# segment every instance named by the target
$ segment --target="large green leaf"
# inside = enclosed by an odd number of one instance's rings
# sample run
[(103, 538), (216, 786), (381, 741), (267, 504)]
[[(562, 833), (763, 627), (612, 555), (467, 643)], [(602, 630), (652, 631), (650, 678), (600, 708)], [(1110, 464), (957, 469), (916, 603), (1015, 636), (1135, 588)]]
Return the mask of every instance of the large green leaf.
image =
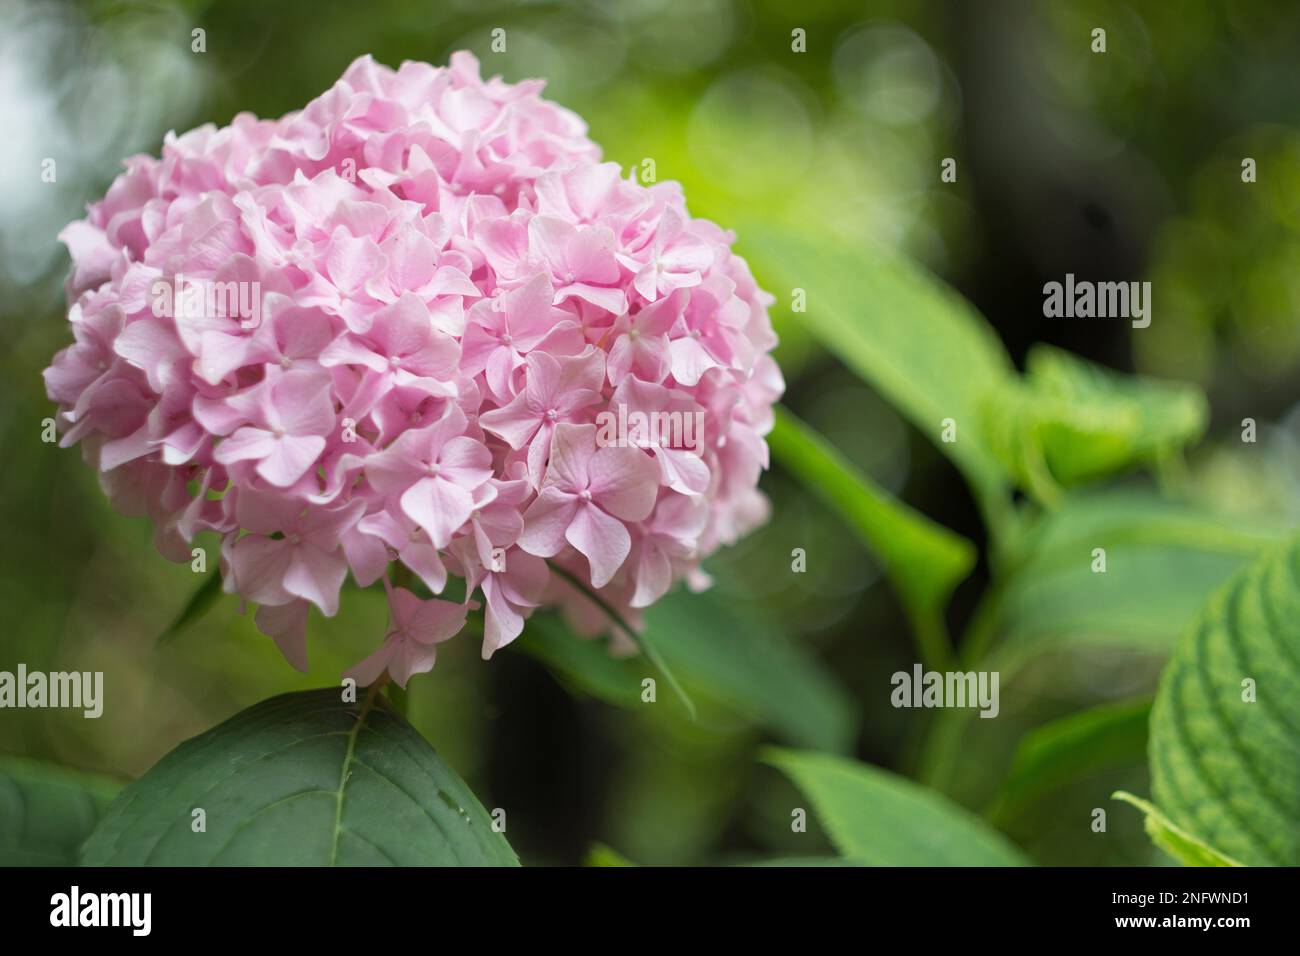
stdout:
[(0, 756), (0, 866), (71, 866), (76, 864), (79, 847), (100, 819), (122, 785), (103, 778), (23, 758)]
[[(1164, 655), (1208, 594), (1283, 531), (1211, 515), (1138, 490), (1072, 495), (1061, 509), (1045, 516), (1021, 544), (1022, 560), (1010, 568), (1004, 582), (993, 594), (981, 625), (989, 638), (1001, 640), (998, 663), (1008, 668), (1041, 651), (1066, 648), (1123, 648)], [(1095, 548), (1105, 551), (1105, 572), (1093, 571)]]
[[(980, 410), (988, 391), (1002, 386), (1015, 371), (996, 333), (966, 300), (920, 267), (883, 248), (849, 248), (826, 241), (811, 242), (771, 228), (746, 229), (746, 251), (764, 285), (776, 291), (780, 301), (789, 302), (793, 288), (806, 290), (807, 310), (792, 317), (813, 331), (823, 346), (871, 384), (962, 469), (987, 510), (996, 510), (1005, 484), (1005, 470), (983, 437)], [(942, 441), (942, 421), (951, 418), (957, 425), (955, 442)]]
[(832, 755), (786, 750), (769, 750), (765, 759), (788, 775), (812, 803), (818, 817), (834, 845), (844, 857), (870, 865), (891, 866), (1010, 866), (1027, 864), (1026, 859), (1008, 840), (974, 815), (931, 790), (875, 767)]
[(881, 561), (896, 591), (913, 616), (941, 614), (955, 586), (968, 575), (976, 560), (975, 548), (968, 540), (938, 524), (893, 497), (850, 464), (825, 439), (784, 408), (778, 406), (775, 426), (767, 438), (776, 459), (847, 520), (852, 531)]
[(1245, 864), (1300, 866), (1300, 655), (1300, 538), (1267, 551), (1213, 595), (1179, 642), (1163, 676), (1152, 715), (1150, 755), (1155, 803), (1182, 829)]
[[(417, 732), (391, 711), (381, 695), (365, 694), (359, 703), (343, 703), (340, 688), (286, 694), (260, 703), (175, 749), (118, 797), (86, 843), (82, 861), (91, 865), (517, 865), (517, 858), (478, 800)], [(204, 811), (206, 832), (195, 832), (197, 809)]]
[(1108, 475), (1137, 464), (1151, 461), (1199, 438), (1209, 418), (1206, 400), (1197, 386), (1124, 375), (1061, 350), (1040, 344), (1029, 352), (1024, 380), (1011, 381), (987, 394), (982, 411), (985, 432), (995, 452), (1020, 483), (1041, 498), (1055, 500), (1059, 495), (1058, 485), (1068, 485)]

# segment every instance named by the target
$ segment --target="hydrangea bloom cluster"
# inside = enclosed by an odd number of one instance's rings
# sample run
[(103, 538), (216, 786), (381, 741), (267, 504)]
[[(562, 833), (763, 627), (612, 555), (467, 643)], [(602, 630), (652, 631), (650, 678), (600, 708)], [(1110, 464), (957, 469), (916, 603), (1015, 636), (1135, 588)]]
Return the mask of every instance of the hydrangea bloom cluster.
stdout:
[[(240, 113), (229, 126), (167, 135), (161, 157), (134, 156), (103, 198), (61, 233), (75, 264), (67, 285), (74, 341), (44, 373), (67, 446), (79, 442), (117, 509), (152, 519), (161, 553), (188, 562), (195, 533), (219, 532), (224, 588), (259, 606), (254, 620), (295, 666), (305, 670), (307, 610), (334, 615), (347, 574), (363, 587), (384, 579), (392, 622), (381, 647), (349, 672), (364, 684), (387, 672), (400, 683), (433, 665), (436, 646), (462, 629), (469, 609), (484, 608), (484, 658), (519, 635), (534, 608), (559, 605), (582, 634), (614, 629), (593, 601), (553, 569), (562, 567), (632, 622), (678, 580), (705, 587), (699, 560), (765, 520), (767, 503), (755, 485), (767, 462), (766, 435), (783, 383), (771, 355), (770, 303), (721, 228), (689, 216), (677, 184), (642, 185), (603, 162), (580, 117), (539, 97), (541, 82), (483, 81), (473, 56), (459, 52), (446, 69), (409, 61), (395, 71), (361, 57), (326, 94), (275, 122)], [(421, 599), (414, 578), (442, 595), (451, 574), (464, 580), (464, 600)]]

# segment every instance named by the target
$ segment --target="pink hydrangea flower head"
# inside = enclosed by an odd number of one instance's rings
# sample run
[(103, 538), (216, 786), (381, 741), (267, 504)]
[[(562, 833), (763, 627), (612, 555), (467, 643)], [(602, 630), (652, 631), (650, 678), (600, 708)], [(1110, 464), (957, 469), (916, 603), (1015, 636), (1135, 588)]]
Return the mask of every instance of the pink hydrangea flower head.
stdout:
[[(363, 56), (306, 108), (271, 121), (240, 113), (228, 127), (205, 126), (164, 140), (161, 157), (133, 156), (106, 195), (61, 234), (74, 262), (67, 284), (72, 341), (44, 373), (66, 447), (79, 442), (117, 509), (152, 519), (163, 555), (182, 562), (200, 531), (220, 534), (223, 588), (258, 606), (255, 620), (295, 667), (306, 670), (309, 611), (333, 616), (349, 573), (362, 588), (383, 579), (391, 620), (381, 647), (348, 672), (363, 684), (389, 676), (400, 684), (433, 666), (436, 645), (460, 632), (469, 613), (482, 607), (485, 659), (518, 636), (536, 609), (558, 604), (581, 633), (613, 629), (590, 598), (553, 570), (561, 567), (633, 622), (678, 581), (702, 584), (701, 560), (764, 521), (768, 507), (758, 488), (774, 404), (783, 391), (765, 294), (731, 248), (732, 234), (690, 215), (675, 183), (644, 186), (601, 157), (579, 116), (540, 97), (541, 83), (482, 79), (473, 56), (458, 52), (446, 69), (407, 61), (394, 71)], [(462, 600), (440, 599), (455, 577)]]

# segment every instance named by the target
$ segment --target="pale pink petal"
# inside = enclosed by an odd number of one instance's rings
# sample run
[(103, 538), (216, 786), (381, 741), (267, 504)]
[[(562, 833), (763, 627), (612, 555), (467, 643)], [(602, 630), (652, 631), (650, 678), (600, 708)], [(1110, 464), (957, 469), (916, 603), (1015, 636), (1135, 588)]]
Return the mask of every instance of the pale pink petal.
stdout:
[(587, 504), (578, 508), (566, 531), (566, 540), (587, 557), (590, 564), (592, 584), (597, 588), (604, 587), (618, 570), (630, 552), (630, 535), (622, 522), (593, 505)]
[(556, 487), (544, 488), (523, 516), (524, 527), (517, 543), (524, 551), (543, 557), (549, 557), (556, 554), (564, 547), (566, 531), (578, 509), (578, 498)]
[(614, 446), (607, 446), (597, 450), (589, 465), (590, 489), (593, 497), (600, 506), (612, 514), (627, 521), (640, 521), (649, 515), (654, 506), (659, 484), (659, 471), (652, 459), (638, 448)]
[(423, 528), (437, 547), (445, 547), (450, 541), (455, 532), (467, 521), (473, 509), (473, 501), (471, 492), (456, 484), (440, 478), (424, 478), (402, 494), (400, 501), (404, 513)]
[(308, 664), (306, 642), (306, 628), (310, 603), (300, 600), (295, 600), (279, 606), (261, 605), (253, 618), (259, 631), (273, 638), (278, 648), (291, 666), (303, 673), (308, 672)]

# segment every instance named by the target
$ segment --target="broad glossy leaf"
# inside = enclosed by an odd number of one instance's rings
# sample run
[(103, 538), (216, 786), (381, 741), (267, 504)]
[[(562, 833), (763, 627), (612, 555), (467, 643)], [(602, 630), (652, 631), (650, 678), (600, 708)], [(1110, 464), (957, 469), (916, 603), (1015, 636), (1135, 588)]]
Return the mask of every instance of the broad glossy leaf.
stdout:
[[(176, 748), (116, 799), (84, 847), (83, 860), (87, 865), (517, 865), (517, 858), (478, 800), (419, 734), (393, 712), (381, 696), (364, 696), (358, 703), (342, 703), (340, 688), (286, 694), (260, 703)], [(196, 832), (195, 810), (203, 810), (204, 831)]]
[(1177, 826), (1245, 864), (1300, 866), (1300, 660), (1300, 539), (1295, 539), (1262, 555), (1214, 594), (1180, 640), (1162, 678), (1152, 716), (1150, 754), (1154, 801)]
[(842, 757), (805, 751), (769, 750), (764, 759), (787, 774), (810, 802), (834, 846), (846, 858), (871, 865), (890, 866), (1016, 866), (1028, 862), (1014, 845), (979, 818), (931, 790), (889, 772)]
[(93, 829), (121, 787), (118, 783), (104, 778), (24, 758), (0, 756), (0, 866), (76, 866), (80, 846)]

